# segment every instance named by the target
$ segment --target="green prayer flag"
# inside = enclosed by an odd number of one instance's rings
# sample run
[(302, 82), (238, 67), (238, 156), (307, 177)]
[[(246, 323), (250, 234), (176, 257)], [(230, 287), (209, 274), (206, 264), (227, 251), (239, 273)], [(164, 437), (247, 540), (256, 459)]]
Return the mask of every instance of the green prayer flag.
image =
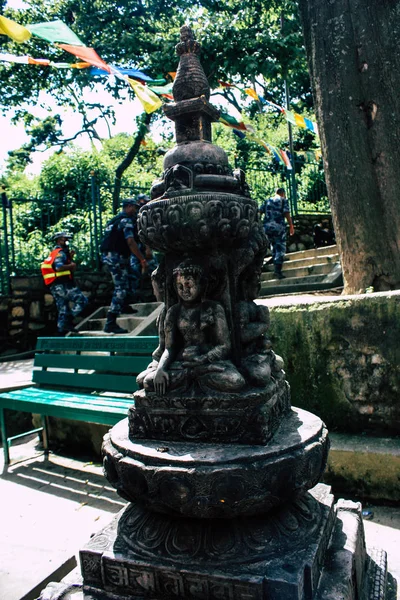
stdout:
[(60, 20), (56, 20), (56, 21), (34, 24), (30, 24), (26, 27), (32, 34), (45, 40), (52, 43), (63, 43), (78, 46), (85, 46), (82, 42), (70, 28)]

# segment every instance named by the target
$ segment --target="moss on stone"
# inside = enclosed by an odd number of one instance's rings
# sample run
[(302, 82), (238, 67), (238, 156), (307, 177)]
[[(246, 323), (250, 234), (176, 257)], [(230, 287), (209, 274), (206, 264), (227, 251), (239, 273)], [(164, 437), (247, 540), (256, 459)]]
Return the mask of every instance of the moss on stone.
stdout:
[(358, 431), (366, 429), (395, 432), (400, 432), (400, 411), (399, 392), (400, 386), (399, 357), (400, 321), (400, 295), (387, 295), (380, 294), (330, 302), (323, 302), (306, 305), (279, 306), (271, 309), (271, 322), (270, 335), (275, 352), (283, 357), (288, 380), (292, 387), (292, 404), (316, 413), (324, 420), (330, 429), (340, 431)]

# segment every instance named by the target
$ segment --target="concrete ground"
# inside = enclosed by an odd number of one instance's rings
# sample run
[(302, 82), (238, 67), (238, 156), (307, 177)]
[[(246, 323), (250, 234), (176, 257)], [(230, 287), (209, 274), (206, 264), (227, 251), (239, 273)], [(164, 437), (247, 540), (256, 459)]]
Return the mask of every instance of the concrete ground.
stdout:
[[(60, 580), (75, 567), (77, 553), (93, 534), (109, 522), (114, 514), (126, 504), (103, 477), (101, 466), (82, 459), (73, 459), (52, 453), (47, 461), (38, 447), (38, 438), (34, 435), (28, 440), (11, 448), (12, 466), (4, 470), (2, 451), (0, 459), (0, 495), (1, 501), (0, 522), (0, 600), (35, 600), (48, 581)], [(388, 553), (390, 593), (386, 600), (400, 600), (400, 507), (371, 505), (363, 507), (367, 512), (364, 522), (367, 546), (382, 548)], [(29, 384), (33, 361), (27, 360), (16, 363), (0, 363), (0, 389)]]

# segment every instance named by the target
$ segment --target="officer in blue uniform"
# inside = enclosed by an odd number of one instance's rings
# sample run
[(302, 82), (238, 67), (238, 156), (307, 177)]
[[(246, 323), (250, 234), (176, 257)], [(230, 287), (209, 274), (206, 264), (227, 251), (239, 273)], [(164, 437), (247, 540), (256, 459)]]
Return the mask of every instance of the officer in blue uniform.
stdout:
[(122, 202), (122, 211), (107, 223), (101, 245), (102, 257), (103, 262), (111, 274), (114, 286), (114, 290), (104, 330), (107, 333), (128, 333), (118, 325), (116, 319), (120, 315), (127, 296), (130, 290), (130, 281), (129, 266), (130, 258), (133, 254), (137, 258), (143, 273), (147, 268), (147, 261), (139, 247), (136, 226), (136, 217), (141, 204), (134, 198), (128, 198)]
[(73, 275), (77, 264), (73, 262), (74, 252), (69, 249), (68, 241), (72, 236), (64, 231), (54, 234), (53, 238), (56, 243), (55, 248), (51, 254), (56, 257), (51, 261), (52, 268), (56, 276), (54, 283), (50, 283), (49, 290), (54, 298), (58, 312), (57, 327), (59, 334), (63, 336), (67, 333), (74, 331), (73, 322), (73, 318), (79, 316), (88, 304), (88, 300), (81, 290), (75, 283)]
[(266, 200), (261, 206), (260, 211), (264, 216), (264, 229), (272, 246), (272, 256), (274, 267), (274, 273), (279, 280), (285, 277), (282, 273), (282, 267), (286, 251), (286, 227), (285, 218), (289, 225), (289, 231), (290, 235), (294, 235), (294, 228), (290, 214), (289, 204), (286, 198), (285, 190), (282, 188), (277, 188), (275, 196)]

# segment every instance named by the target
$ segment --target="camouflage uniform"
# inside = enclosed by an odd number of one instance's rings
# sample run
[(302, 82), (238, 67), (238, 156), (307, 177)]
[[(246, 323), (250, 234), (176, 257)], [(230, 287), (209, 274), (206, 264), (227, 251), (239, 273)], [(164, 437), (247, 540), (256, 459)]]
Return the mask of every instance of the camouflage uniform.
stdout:
[[(114, 290), (110, 306), (109, 311), (117, 315), (121, 314), (122, 309), (130, 289), (129, 258), (130, 252), (127, 245), (128, 252), (126, 256), (114, 251), (103, 252), (102, 257), (102, 261), (110, 273), (114, 284)], [(130, 237), (135, 237), (135, 225), (133, 219), (127, 215), (122, 211), (119, 216), (118, 230), (122, 231), (124, 236), (125, 240)], [(111, 228), (113, 225), (112, 219), (107, 225), (105, 231), (107, 234), (107, 227)]]
[[(137, 294), (140, 289), (141, 282), (143, 277), (142, 267), (139, 261), (135, 255), (131, 255), (130, 259), (131, 275), (131, 289), (133, 294)], [(152, 259), (147, 259), (147, 266), (146, 276), (150, 277), (152, 273), (158, 266), (158, 262), (157, 258), (153, 255)], [(144, 250), (141, 246), (140, 249), (144, 255)]]
[(265, 201), (261, 207), (260, 211), (265, 215), (264, 224), (264, 229), (272, 246), (272, 255), (274, 265), (282, 265), (284, 261), (284, 257), (286, 253), (286, 226), (284, 214), (290, 212), (288, 200), (277, 194), (273, 197)]
[[(57, 327), (59, 333), (65, 333), (71, 330), (72, 326), (72, 319), (80, 314), (88, 304), (88, 300), (80, 289), (76, 285), (72, 279), (71, 281), (55, 283), (50, 286), (50, 291), (54, 298), (58, 312)], [(60, 248), (60, 252), (55, 259), (53, 265), (55, 271), (61, 267), (67, 266), (70, 261), (69, 250), (63, 249), (60, 245), (55, 248)]]

